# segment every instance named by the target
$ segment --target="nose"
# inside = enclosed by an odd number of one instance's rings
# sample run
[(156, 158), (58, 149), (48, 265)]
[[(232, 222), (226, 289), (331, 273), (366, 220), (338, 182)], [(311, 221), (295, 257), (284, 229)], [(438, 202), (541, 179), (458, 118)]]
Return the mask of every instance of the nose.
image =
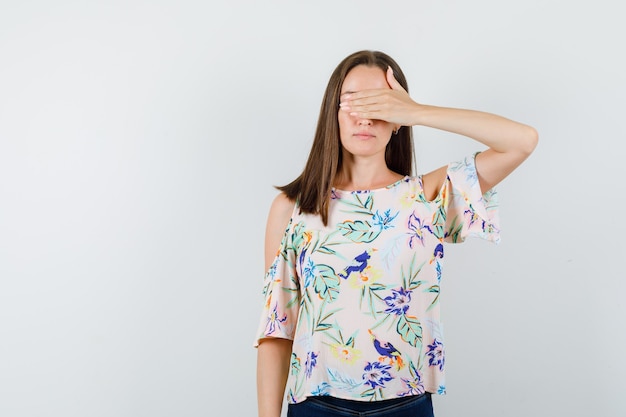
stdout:
[(360, 126), (363, 126), (372, 125), (372, 121), (373, 120), (364, 118), (360, 118), (357, 120), (357, 124)]

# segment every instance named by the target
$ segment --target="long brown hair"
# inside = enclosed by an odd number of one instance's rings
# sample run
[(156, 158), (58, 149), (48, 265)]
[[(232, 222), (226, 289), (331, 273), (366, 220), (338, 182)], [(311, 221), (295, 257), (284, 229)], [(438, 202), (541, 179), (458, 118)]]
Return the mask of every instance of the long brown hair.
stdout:
[[(342, 166), (343, 159), (338, 120), (338, 110), (342, 85), (348, 73), (357, 65), (375, 66), (381, 68), (385, 72), (390, 65), (395, 77), (408, 93), (408, 87), (405, 76), (396, 62), (384, 52), (365, 50), (353, 53), (342, 60), (330, 77), (321, 106), (316, 130), (312, 146), (305, 168), (298, 178), (286, 185), (275, 187), (286, 194), (289, 199), (297, 201), (301, 212), (320, 215), (324, 224), (328, 223), (328, 210), (331, 192), (335, 179)], [(385, 156), (387, 167), (391, 170), (402, 175), (411, 175), (413, 170), (413, 151), (412, 130), (410, 126), (402, 126), (386, 147)]]

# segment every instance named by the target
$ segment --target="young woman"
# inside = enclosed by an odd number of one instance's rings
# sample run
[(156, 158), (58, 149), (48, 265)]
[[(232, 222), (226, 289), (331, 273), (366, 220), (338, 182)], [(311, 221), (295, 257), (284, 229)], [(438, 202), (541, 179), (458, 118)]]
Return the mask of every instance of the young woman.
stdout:
[[(527, 158), (538, 142), (534, 128), (485, 112), (431, 106), (415, 102), (409, 95), (405, 77), (396, 62), (381, 51), (359, 51), (345, 58), (333, 72), (326, 90), (310, 155), (301, 175), (281, 190), (272, 204), (267, 221), (265, 247), (267, 272), (264, 285), (265, 304), (255, 344), (258, 348), (257, 378), (259, 417), (279, 417), (286, 391), (289, 416), (349, 416), (368, 411), (373, 416), (433, 416), (431, 394), (444, 394), (444, 343), (439, 317), (439, 296), (445, 243), (463, 242), (467, 236), (477, 236), (496, 242), (499, 238), (495, 186)], [(426, 126), (463, 135), (485, 145), (487, 149), (423, 175), (413, 176), (412, 126)]]

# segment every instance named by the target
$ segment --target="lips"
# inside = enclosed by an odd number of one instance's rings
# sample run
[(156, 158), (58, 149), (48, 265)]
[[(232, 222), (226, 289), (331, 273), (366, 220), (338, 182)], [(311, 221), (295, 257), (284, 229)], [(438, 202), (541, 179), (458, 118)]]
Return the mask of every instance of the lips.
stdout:
[(373, 138), (374, 136), (373, 134), (366, 132), (358, 132), (353, 135), (353, 136), (359, 139), (366, 139)]

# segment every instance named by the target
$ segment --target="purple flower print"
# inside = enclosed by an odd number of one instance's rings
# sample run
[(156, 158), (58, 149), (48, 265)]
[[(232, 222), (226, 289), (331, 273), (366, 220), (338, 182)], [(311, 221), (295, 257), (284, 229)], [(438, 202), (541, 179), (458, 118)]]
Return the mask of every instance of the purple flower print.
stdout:
[(400, 315), (405, 314), (409, 307), (409, 304), (411, 300), (411, 291), (408, 291), (403, 288), (396, 289), (392, 289), (392, 296), (388, 296), (384, 298), (384, 300), (388, 307), (385, 311), (385, 313)]
[(277, 309), (277, 305), (275, 305), (267, 320), (266, 329), (265, 335), (271, 335), (282, 328), (281, 323), (284, 323), (287, 319), (287, 315), (280, 316)]
[(393, 378), (388, 371), (392, 367), (389, 365), (383, 364), (379, 362), (374, 362), (372, 363), (368, 362), (364, 369), (363, 378), (365, 384), (370, 385), (372, 389), (379, 387), (384, 387), (385, 382), (392, 380)]
[(310, 378), (312, 373), (313, 368), (316, 367), (318, 354), (317, 354), (313, 352), (308, 352), (307, 357), (305, 363), (305, 374), (307, 378)]
[(433, 343), (428, 345), (428, 350), (426, 354), (429, 358), (429, 366), (434, 366), (439, 367), (439, 371), (443, 371), (445, 359), (444, 352), (444, 348), (443, 343), (439, 340), (435, 338), (433, 341)]
[(425, 393), (425, 389), (422, 382), (422, 378), (420, 373), (412, 362), (410, 362), (409, 370), (411, 375), (412, 379), (402, 378), (401, 379), (406, 390), (398, 393), (399, 396), (418, 395)]
[(403, 378), (401, 378), (406, 390), (398, 393), (399, 396), (419, 395), (424, 393), (425, 391), (424, 387), (421, 381), (419, 374), (418, 374), (416, 379), (412, 380)]
[(409, 216), (408, 223), (408, 228), (410, 231), (409, 246), (411, 250), (418, 241), (424, 247), (424, 234), (426, 230), (432, 234), (432, 229), (413, 213)]

